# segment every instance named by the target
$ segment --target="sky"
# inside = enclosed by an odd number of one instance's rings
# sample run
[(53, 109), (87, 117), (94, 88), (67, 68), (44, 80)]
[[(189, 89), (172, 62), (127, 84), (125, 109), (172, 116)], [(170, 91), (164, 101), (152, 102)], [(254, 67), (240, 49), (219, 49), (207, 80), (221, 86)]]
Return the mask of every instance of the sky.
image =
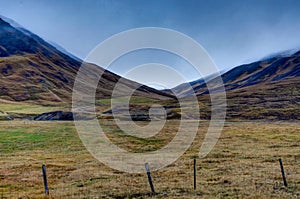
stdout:
[[(225, 71), (242, 64), (255, 61), (274, 53), (294, 49), (300, 49), (300, 11), (300, 0), (294, 0), (63, 0), (0, 0), (0, 14), (12, 19), (34, 33), (49, 41), (55, 42), (77, 57), (83, 59), (100, 43), (114, 34), (134, 28), (149, 27), (159, 27), (172, 29), (187, 35), (201, 44), (221, 71)], [(160, 63), (172, 67), (181, 73), (189, 81), (201, 78), (190, 65), (180, 58), (163, 52), (148, 50), (129, 54), (127, 58), (123, 57), (116, 61), (109, 69), (124, 76), (132, 67), (150, 62)]]

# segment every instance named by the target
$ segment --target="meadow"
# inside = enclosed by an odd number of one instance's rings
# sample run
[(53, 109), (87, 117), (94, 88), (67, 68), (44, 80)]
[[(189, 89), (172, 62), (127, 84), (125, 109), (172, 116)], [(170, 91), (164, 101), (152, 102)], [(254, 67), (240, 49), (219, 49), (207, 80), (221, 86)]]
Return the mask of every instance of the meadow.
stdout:
[[(162, 170), (151, 172), (156, 193), (153, 197), (150, 190), (146, 174), (130, 174), (111, 169), (92, 157), (84, 147), (77, 133), (73, 122), (52, 121), (46, 122), (18, 120), (13, 121), (0, 121), (0, 198), (200, 198), (300, 198), (300, 124), (289, 122), (227, 122), (216, 146), (204, 159), (197, 159), (197, 189), (193, 190), (193, 158), (197, 156), (208, 125), (207, 121), (200, 122), (199, 129), (196, 139), (186, 153), (175, 162)], [(169, 120), (163, 130), (156, 136), (148, 139), (144, 139), (127, 136), (118, 129), (113, 120), (100, 120), (109, 138), (119, 146), (129, 151), (138, 152), (158, 149), (170, 141), (176, 132), (179, 120)], [(43, 187), (42, 164), (46, 164), (50, 192), (50, 196), (45, 196)], [(278, 158), (283, 160), (288, 186), (284, 187), (282, 180)], [(137, 124), (144, 125), (144, 121)]]

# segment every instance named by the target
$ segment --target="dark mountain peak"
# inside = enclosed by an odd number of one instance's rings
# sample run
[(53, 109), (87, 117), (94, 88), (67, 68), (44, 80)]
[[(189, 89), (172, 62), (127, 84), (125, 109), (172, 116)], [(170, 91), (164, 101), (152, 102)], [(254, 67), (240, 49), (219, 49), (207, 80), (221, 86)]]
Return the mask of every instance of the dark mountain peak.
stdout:
[(8, 57), (12, 55), (38, 54), (41, 56), (52, 57), (58, 55), (63, 59), (69, 59), (67, 60), (73, 64), (71, 65), (77, 66), (81, 64), (78, 61), (70, 58), (70, 56), (58, 50), (53, 46), (45, 41), (45, 40), (26, 29), (21, 26), (12, 20), (4, 17), (0, 16), (0, 57)]
[(12, 27), (17, 28), (21, 28), (22, 26), (13, 20), (2, 15), (0, 15), (0, 18), (4, 21), (10, 24)]
[(7, 57), (11, 55), (22, 55), (25, 53), (36, 53), (38, 52), (38, 48), (37, 43), (35, 40), (28, 36), (23, 33), (17, 29), (13, 27), (2, 19), (2, 21), (0, 21), (0, 57)]

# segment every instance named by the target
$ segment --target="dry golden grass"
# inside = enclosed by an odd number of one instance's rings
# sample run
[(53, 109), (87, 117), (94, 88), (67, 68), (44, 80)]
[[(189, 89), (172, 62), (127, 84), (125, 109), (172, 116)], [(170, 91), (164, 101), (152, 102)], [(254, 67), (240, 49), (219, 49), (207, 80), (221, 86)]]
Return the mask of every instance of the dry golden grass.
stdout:
[[(197, 190), (193, 191), (193, 157), (197, 156), (205, 132), (207, 128), (207, 122), (201, 122), (198, 135), (190, 148), (184, 155), (171, 165), (159, 171), (151, 172), (157, 194), (154, 198), (288, 198), (300, 198), (300, 123), (248, 123), (244, 122), (238, 123), (226, 123), (220, 139), (214, 149), (206, 158), (197, 160)], [(94, 159), (84, 148), (76, 132), (72, 122), (54, 122), (4, 121), (0, 124), (0, 198), (150, 198), (151, 196), (146, 174), (129, 174), (113, 170)], [(159, 148), (171, 139), (178, 124), (176, 120), (168, 121), (164, 130), (155, 137), (148, 140), (139, 140), (135, 138), (123, 136), (111, 120), (106, 120), (101, 123), (106, 125), (110, 139), (122, 147), (131, 150), (146, 150)], [(46, 163), (50, 192), (50, 197), (44, 197), (41, 166)], [(288, 188), (283, 187), (278, 159), (282, 158), (287, 176)], [(150, 145), (144, 148), (140, 146)]]

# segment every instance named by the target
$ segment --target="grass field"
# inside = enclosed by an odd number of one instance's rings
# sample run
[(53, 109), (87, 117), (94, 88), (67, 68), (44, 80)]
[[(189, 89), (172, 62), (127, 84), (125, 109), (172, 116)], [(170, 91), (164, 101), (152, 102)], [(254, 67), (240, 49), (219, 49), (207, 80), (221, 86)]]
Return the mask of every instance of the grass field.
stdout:
[[(152, 176), (157, 195), (151, 196), (146, 174), (129, 174), (113, 170), (96, 160), (87, 152), (77, 134), (73, 122), (45, 122), (23, 121), (1, 121), (0, 126), (0, 198), (49, 198), (44, 196), (41, 166), (46, 164), (51, 198), (182, 198), (300, 198), (300, 123), (256, 123), (250, 122), (226, 123), (220, 139), (214, 149), (206, 158), (197, 160), (197, 190), (193, 191), (193, 157), (197, 156), (205, 132), (208, 125), (206, 121), (201, 123), (197, 136), (189, 150), (174, 163), (159, 171), (152, 172)], [(153, 138), (145, 139), (139, 139), (124, 135), (111, 120), (104, 120), (100, 122), (107, 127), (106, 131), (109, 138), (123, 148), (133, 151), (140, 152), (148, 150), (154, 150), (163, 146), (171, 140), (178, 125), (178, 120), (170, 120), (162, 132)], [(288, 188), (283, 187), (278, 158), (283, 160), (288, 183)]]
[(70, 110), (70, 106), (45, 106), (26, 103), (22, 103), (12, 102), (8, 103), (6, 102), (2, 103), (0, 99), (0, 121), (3, 120), (7, 120), (11, 118), (24, 118), (28, 119), (32, 117), (34, 115), (41, 114), (45, 112), (49, 112), (59, 110)]

